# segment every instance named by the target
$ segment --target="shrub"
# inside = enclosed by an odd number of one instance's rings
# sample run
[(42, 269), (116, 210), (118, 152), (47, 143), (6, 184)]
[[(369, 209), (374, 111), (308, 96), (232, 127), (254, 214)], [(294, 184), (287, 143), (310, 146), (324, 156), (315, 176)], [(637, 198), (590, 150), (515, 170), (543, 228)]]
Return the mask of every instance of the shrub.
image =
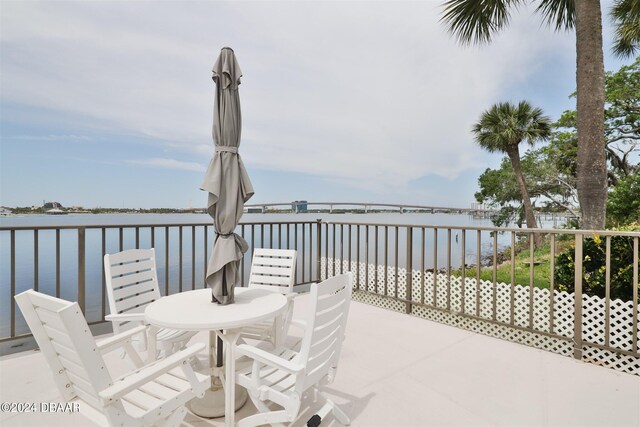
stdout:
[[(610, 271), (610, 294), (612, 299), (621, 299), (627, 301), (633, 299), (633, 237), (611, 236)], [(583, 240), (583, 294), (605, 297), (606, 273), (606, 246), (605, 239), (596, 235)], [(554, 273), (555, 282), (560, 290), (566, 290), (570, 291), (574, 289), (575, 277), (574, 273), (575, 263), (575, 247), (573, 243), (569, 248), (560, 253), (556, 258), (556, 265)], [(635, 227), (624, 227), (630, 231)], [(640, 261), (638, 266), (640, 270)]]
[(635, 221), (640, 221), (640, 172), (623, 177), (609, 194), (607, 206), (607, 222), (612, 225), (629, 224)]

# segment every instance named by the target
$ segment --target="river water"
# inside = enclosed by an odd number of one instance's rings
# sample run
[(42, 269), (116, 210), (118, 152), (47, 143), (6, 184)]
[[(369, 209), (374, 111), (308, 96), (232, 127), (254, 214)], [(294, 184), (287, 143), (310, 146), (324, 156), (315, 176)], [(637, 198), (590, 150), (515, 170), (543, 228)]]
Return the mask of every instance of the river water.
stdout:
[[(204, 227), (196, 227), (194, 235), (189, 224), (211, 223), (211, 218), (204, 214), (70, 214), (57, 216), (43, 215), (31, 215), (0, 217), (0, 227), (10, 227), (120, 225), (155, 225), (177, 224), (188, 225), (182, 229), (182, 288), (203, 287), (206, 261)], [(405, 224), (435, 226), (448, 226), (452, 227), (451, 262), (453, 267), (460, 266), (462, 251), (459, 227), (491, 227), (490, 220), (463, 214), (397, 213), (347, 214), (320, 213), (245, 214), (241, 221), (245, 223), (266, 223), (302, 221), (351, 222), (365, 224)], [(298, 249), (297, 282), (309, 281), (316, 278), (317, 227), (311, 226), (291, 226), (281, 225), (245, 226), (244, 235), (251, 247), (294, 247)], [(102, 229), (86, 229), (85, 256), (86, 315), (89, 321), (98, 321), (102, 315)], [(168, 286), (170, 292), (178, 292), (180, 284), (179, 227), (169, 227), (169, 244), (165, 242), (165, 227), (158, 226), (154, 230), (158, 275), (161, 290)], [(78, 266), (78, 251), (77, 230), (60, 230), (60, 297), (70, 300), (77, 300)], [(56, 231), (42, 229), (38, 234), (38, 287), (40, 291), (54, 295), (56, 291)], [(34, 287), (34, 231), (15, 231), (15, 261), (16, 294)], [(0, 337), (9, 336), (11, 294), (10, 231), (0, 231)], [(389, 265), (406, 266), (406, 231), (401, 226), (396, 237), (395, 227), (389, 227), (387, 246)], [(413, 266), (419, 266), (423, 246), (426, 268), (433, 267), (433, 230), (426, 230), (424, 246), (420, 229), (413, 233)], [(329, 225), (329, 248), (322, 242), (322, 255), (347, 258), (348, 254), (348, 227), (335, 227), (335, 249), (333, 245), (333, 225)], [(117, 228), (105, 231), (105, 253), (113, 253), (119, 250), (119, 233)], [(438, 235), (438, 267), (445, 266), (447, 254), (447, 230), (439, 230)], [(476, 232), (466, 232), (465, 252), (468, 256), (466, 264), (475, 262), (477, 236)], [(126, 249), (135, 247), (135, 228), (125, 228), (123, 232), (122, 247)], [(139, 233), (139, 244), (142, 248), (151, 247), (151, 227), (141, 227)], [(487, 231), (481, 235), (481, 253), (491, 253), (492, 239)], [(369, 227), (368, 262), (374, 262), (375, 242), (373, 227)], [(384, 228), (379, 228), (377, 243), (380, 263), (384, 258)], [(360, 227), (360, 261), (365, 260), (365, 227)], [(16, 333), (28, 332), (23, 320), (16, 307)], [(212, 227), (207, 227), (207, 253), (210, 254), (215, 236)], [(356, 227), (351, 227), (352, 259), (356, 259)], [(510, 234), (498, 234), (498, 247), (510, 244)], [(245, 280), (248, 280), (250, 256), (245, 258)], [(545, 228), (551, 228), (561, 223), (545, 222)], [(164, 262), (167, 245), (169, 249), (169, 263)], [(395, 239), (400, 249), (395, 260)]]

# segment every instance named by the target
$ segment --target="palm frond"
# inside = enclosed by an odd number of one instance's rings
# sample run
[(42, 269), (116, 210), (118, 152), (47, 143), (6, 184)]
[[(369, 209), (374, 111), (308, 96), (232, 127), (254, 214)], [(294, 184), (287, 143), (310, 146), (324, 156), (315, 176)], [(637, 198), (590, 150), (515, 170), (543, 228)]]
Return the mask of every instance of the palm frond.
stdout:
[(483, 112), (479, 120), (472, 128), (476, 142), (484, 149), (490, 152), (501, 152), (506, 153), (516, 147), (522, 142), (532, 145), (536, 142), (548, 139), (551, 131), (551, 121), (549, 117), (545, 116), (540, 108), (535, 108), (526, 101), (522, 101), (516, 105), (506, 102), (501, 102), (494, 105), (489, 109)]
[(448, 31), (456, 37), (461, 44), (465, 45), (472, 44), (481, 44), (490, 42), (493, 35), (507, 25), (510, 19), (509, 9), (516, 6), (524, 0), (449, 0), (444, 3), (443, 15), (440, 20), (447, 25)]
[(613, 46), (613, 53), (619, 57), (628, 57), (640, 52), (640, 1), (636, 0), (616, 0), (613, 5), (611, 10), (610, 15), (616, 28), (615, 33), (615, 40)]
[(543, 19), (549, 26), (553, 26), (556, 31), (573, 29), (575, 25), (575, 0), (540, 0), (540, 5), (536, 8), (536, 12), (542, 14)]

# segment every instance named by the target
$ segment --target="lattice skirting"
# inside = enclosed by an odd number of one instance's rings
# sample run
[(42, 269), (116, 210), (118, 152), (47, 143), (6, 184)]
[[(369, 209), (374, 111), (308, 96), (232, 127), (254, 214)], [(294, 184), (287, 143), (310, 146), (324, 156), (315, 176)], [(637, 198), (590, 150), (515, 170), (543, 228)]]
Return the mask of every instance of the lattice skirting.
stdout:
[[(460, 315), (463, 304), (463, 290), (461, 277), (449, 277), (442, 273), (425, 272), (424, 278), (419, 270), (413, 270), (411, 275), (412, 289), (411, 301), (434, 305), (442, 310), (412, 304), (411, 315), (560, 354), (573, 358), (573, 342), (539, 333), (551, 333), (569, 338), (573, 336), (574, 320), (574, 293), (554, 291), (553, 299), (548, 289), (530, 288), (526, 286), (498, 283), (494, 289), (492, 281), (480, 281), (479, 289), (475, 278), (465, 278), (464, 295), (464, 312), (480, 318), (472, 318)], [(385, 296), (407, 299), (407, 289), (406, 270), (400, 267), (396, 275), (395, 268), (378, 265), (343, 261), (321, 258), (321, 275), (330, 277), (345, 271), (354, 271), (355, 277), (353, 300), (404, 313), (407, 304)], [(610, 325), (609, 332), (609, 345), (624, 350), (632, 350), (632, 318), (633, 309), (631, 301), (610, 300), (609, 306)], [(605, 345), (605, 317), (606, 309), (604, 299), (584, 295), (583, 300), (583, 340)], [(640, 375), (640, 358), (584, 345), (582, 360), (631, 374)], [(514, 324), (528, 330), (510, 327), (512, 306)], [(495, 300), (495, 320), (505, 324), (497, 324), (483, 319), (493, 319)], [(434, 277), (437, 284), (434, 296)], [(533, 296), (533, 304), (529, 303)]]

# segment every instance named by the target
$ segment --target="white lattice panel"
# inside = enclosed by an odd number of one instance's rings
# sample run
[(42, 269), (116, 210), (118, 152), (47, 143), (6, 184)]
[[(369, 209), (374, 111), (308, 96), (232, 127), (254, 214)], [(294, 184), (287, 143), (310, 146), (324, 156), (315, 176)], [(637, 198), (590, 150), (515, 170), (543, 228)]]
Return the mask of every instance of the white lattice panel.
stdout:
[(585, 295), (583, 298), (583, 340), (602, 345), (605, 345), (605, 305), (603, 300), (597, 296), (591, 296)]
[(486, 319), (493, 319), (493, 283), (489, 283), (481, 281), (480, 292), (480, 303), (479, 316)]
[[(533, 288), (533, 301), (531, 301), (531, 289), (527, 286), (504, 284), (481, 280), (479, 286), (475, 277), (466, 277), (464, 289), (464, 314), (481, 317), (477, 319), (461, 316), (463, 292), (461, 278), (428, 271), (413, 270), (411, 276), (412, 301), (426, 306), (412, 305), (412, 314), (420, 317), (569, 356), (573, 356), (573, 346), (571, 340), (550, 337), (537, 332), (551, 333), (570, 338), (574, 335), (574, 293), (554, 290), (553, 303), (549, 289)], [(583, 360), (640, 376), (640, 358), (616, 353), (615, 349), (632, 351), (633, 305), (631, 301), (611, 300), (609, 311), (609, 345), (613, 350), (603, 350), (590, 347), (589, 343), (605, 345), (605, 330), (606, 312), (604, 298), (583, 295), (583, 339), (585, 343)], [(407, 299), (406, 269), (402, 268), (386, 267), (379, 265), (352, 262), (335, 260), (321, 258), (322, 278), (327, 264), (328, 276), (345, 271), (359, 272), (353, 288), (364, 291), (354, 293), (354, 300), (405, 313), (407, 304), (384, 296)], [(435, 288), (436, 300), (434, 305), (434, 277), (437, 283)], [(499, 325), (482, 319), (498, 321)], [(512, 324), (529, 330), (513, 328)], [(427, 306), (433, 306), (447, 311), (433, 309)], [(550, 319), (553, 311), (553, 325)]]
[(531, 331), (524, 331), (512, 328), (506, 325), (500, 325), (479, 319), (474, 319), (458, 315), (455, 313), (441, 311), (422, 306), (414, 306), (412, 312), (415, 316), (462, 328), (501, 339), (507, 340), (557, 353), (562, 355), (569, 356), (573, 355), (573, 349), (572, 344), (568, 341), (537, 334)]
[(387, 297), (382, 296), (361, 291), (355, 291), (352, 296), (352, 300), (384, 308), (394, 311), (404, 313), (406, 309), (406, 304)]
[(610, 301), (610, 332), (609, 337), (611, 346), (628, 351), (632, 349), (632, 324), (630, 320), (633, 316), (633, 305), (632, 301), (622, 301), (618, 299)]
[(587, 362), (596, 364), (620, 371), (630, 373), (628, 374), (640, 375), (640, 358), (635, 357), (593, 347), (585, 346), (583, 349), (583, 360)]
[(550, 324), (550, 291), (547, 289), (543, 289), (535, 287), (533, 290), (534, 291), (533, 314), (533, 324), (535, 325), (535, 329), (542, 331), (549, 332)]
[(496, 291), (496, 320), (505, 323), (510, 323), (511, 315), (511, 299), (512, 301), (511, 292), (511, 286), (504, 283), (498, 283)]
[(575, 302), (574, 294), (562, 291), (554, 291), (554, 327), (553, 332), (561, 336), (572, 337), (574, 329), (574, 306)]

